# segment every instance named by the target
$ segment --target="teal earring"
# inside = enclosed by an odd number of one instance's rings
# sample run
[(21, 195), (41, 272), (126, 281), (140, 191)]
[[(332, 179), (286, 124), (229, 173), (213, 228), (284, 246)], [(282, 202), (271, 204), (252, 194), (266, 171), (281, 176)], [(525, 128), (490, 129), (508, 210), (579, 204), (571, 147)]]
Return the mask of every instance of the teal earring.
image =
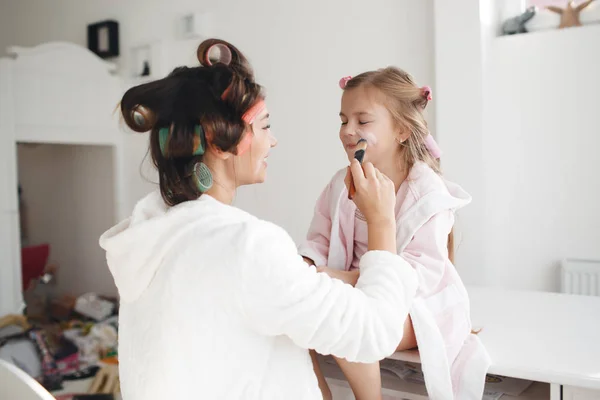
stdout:
[(208, 191), (212, 187), (213, 183), (213, 179), (212, 174), (209, 168), (202, 162), (197, 162), (194, 167), (193, 176), (196, 184), (201, 193)]
[[(202, 162), (195, 163), (193, 175), (197, 186), (201, 193), (208, 191), (213, 186), (213, 178), (210, 169)], [(194, 139), (195, 146), (193, 156), (204, 155), (206, 148), (206, 138), (205, 133), (201, 125), (196, 125), (195, 128), (195, 141)]]

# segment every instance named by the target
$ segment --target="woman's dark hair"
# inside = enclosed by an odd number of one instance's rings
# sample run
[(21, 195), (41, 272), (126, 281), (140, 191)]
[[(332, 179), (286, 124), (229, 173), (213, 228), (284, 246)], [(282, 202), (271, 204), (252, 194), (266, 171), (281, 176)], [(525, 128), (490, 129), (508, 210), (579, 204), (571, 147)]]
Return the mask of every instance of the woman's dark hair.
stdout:
[[(197, 199), (201, 194), (192, 176), (193, 166), (204, 157), (193, 155), (194, 147), (195, 125), (201, 125), (206, 135), (208, 144), (222, 151), (235, 153), (237, 146), (248, 127), (242, 119), (242, 115), (263, 95), (261, 87), (254, 80), (254, 74), (248, 61), (239, 50), (227, 42), (216, 39), (208, 39), (200, 44), (197, 53), (201, 66), (195, 67), (177, 67), (165, 78), (131, 88), (124, 95), (120, 104), (121, 112), (125, 122), (135, 132), (150, 132), (150, 151), (153, 162), (158, 170), (161, 195), (167, 204), (172, 206), (190, 200)], [(214, 60), (208, 55), (212, 48), (225, 46), (229, 50), (232, 56)], [(169, 138), (162, 153), (160, 146), (159, 131), (162, 127), (170, 129)], [(222, 95), (227, 89), (227, 96)]]

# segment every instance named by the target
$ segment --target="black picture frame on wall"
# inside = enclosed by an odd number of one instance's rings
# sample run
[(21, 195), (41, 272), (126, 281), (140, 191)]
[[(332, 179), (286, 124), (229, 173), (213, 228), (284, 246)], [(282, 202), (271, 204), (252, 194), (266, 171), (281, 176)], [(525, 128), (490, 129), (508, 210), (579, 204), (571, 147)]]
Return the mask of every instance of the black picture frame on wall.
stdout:
[(97, 55), (102, 58), (110, 58), (119, 56), (119, 25), (117, 21), (111, 20), (107, 20), (88, 25), (87, 31), (88, 49)]

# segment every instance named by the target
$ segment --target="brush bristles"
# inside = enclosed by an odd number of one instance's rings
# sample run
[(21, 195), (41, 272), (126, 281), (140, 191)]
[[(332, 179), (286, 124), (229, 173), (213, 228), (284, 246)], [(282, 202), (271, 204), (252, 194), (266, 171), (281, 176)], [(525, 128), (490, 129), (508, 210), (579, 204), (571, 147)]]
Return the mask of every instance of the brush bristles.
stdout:
[(364, 139), (360, 139), (357, 144), (357, 145), (356, 151), (364, 151), (367, 149), (368, 145), (367, 141)]

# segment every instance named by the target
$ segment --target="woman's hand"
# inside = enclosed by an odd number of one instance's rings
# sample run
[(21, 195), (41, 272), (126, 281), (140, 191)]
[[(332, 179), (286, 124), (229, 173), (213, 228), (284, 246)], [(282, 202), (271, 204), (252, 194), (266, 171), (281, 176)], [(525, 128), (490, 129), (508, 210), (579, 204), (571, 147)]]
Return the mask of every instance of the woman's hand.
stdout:
[(368, 228), (368, 250), (382, 250), (396, 254), (396, 226), (394, 209), (396, 200), (395, 195), (395, 188), (393, 182), (367, 161), (362, 168), (357, 160), (353, 160), (350, 167), (351, 177), (349, 174), (346, 179), (347, 186), (352, 178), (356, 191), (353, 200), (366, 219)]
[(328, 266), (318, 266), (316, 272), (325, 273), (331, 277), (331, 278), (338, 279), (352, 286), (355, 286), (358, 280), (360, 274), (359, 270), (347, 271), (339, 270), (327, 267)]
[(395, 189), (392, 181), (378, 170), (370, 163), (366, 163), (362, 166), (356, 159), (352, 161), (345, 180), (347, 188), (353, 179), (356, 192), (353, 200), (366, 219), (368, 224), (386, 223), (391, 221), (395, 223)]

